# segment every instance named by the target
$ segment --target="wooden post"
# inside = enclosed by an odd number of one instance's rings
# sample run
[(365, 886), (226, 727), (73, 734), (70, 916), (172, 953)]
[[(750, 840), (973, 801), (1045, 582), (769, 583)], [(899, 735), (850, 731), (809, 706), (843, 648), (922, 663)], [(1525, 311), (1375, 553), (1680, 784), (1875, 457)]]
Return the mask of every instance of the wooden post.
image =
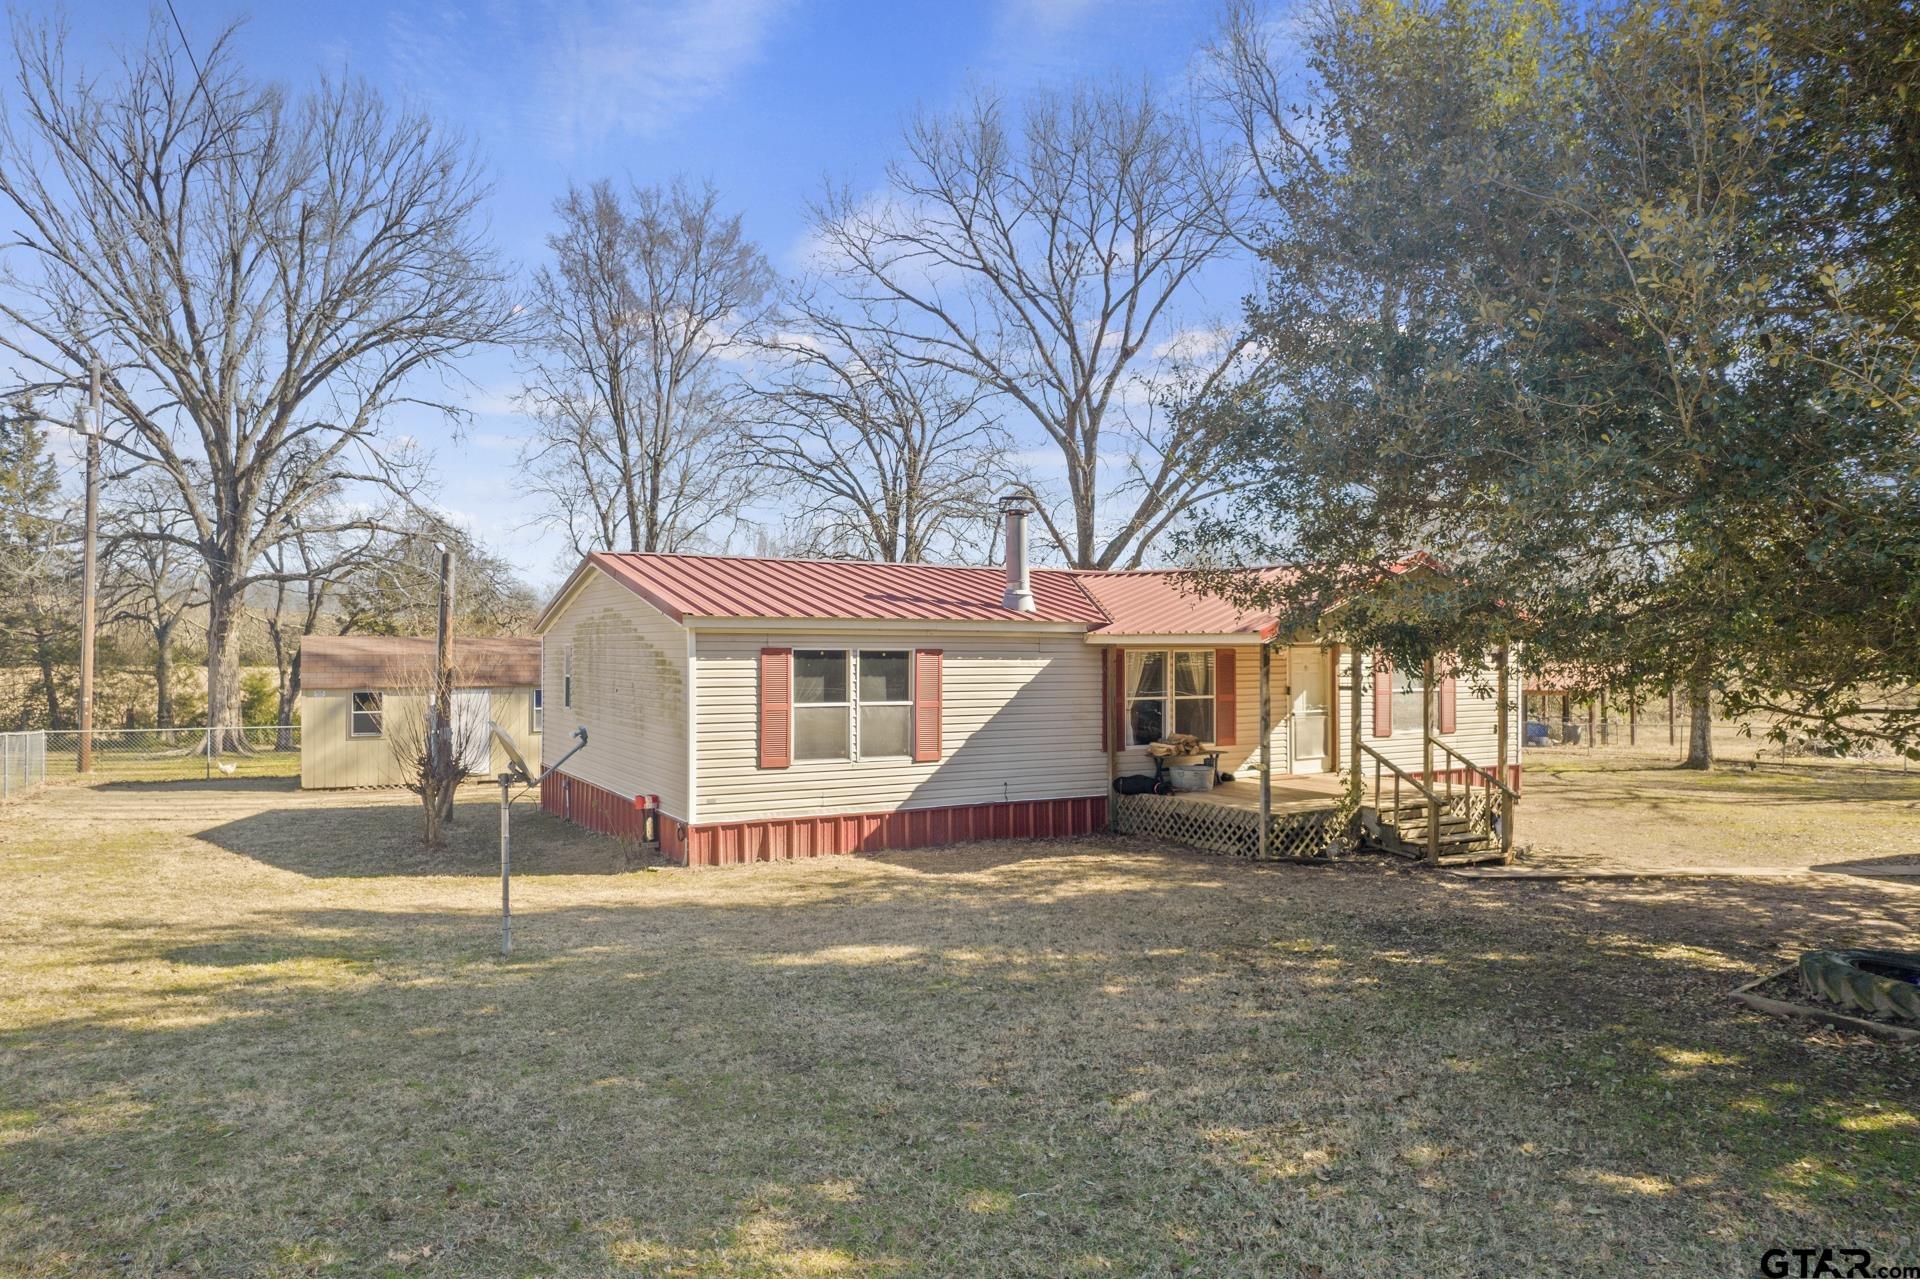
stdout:
[(451, 721), (454, 678), (451, 639), (453, 592), (453, 554), (442, 546), (440, 559), (433, 731), (430, 752), (433, 763), (431, 771), (435, 781), (435, 802), (441, 818), (451, 813), (451, 793), (445, 782), (452, 772), (454, 735)]
[(85, 436), (85, 477), (82, 582), (82, 613), (80, 621), (80, 664), (77, 717), (78, 739), (76, 770), (83, 774), (91, 772), (93, 751), (93, 717), (95, 676), (97, 587), (96, 544), (97, 538), (101, 413), (101, 374), (97, 359), (91, 364), (87, 416), (83, 429)]
[(1628, 712), (1629, 746), (1637, 746), (1637, 716), (1638, 706), (1637, 691), (1631, 691)]
[(1271, 680), (1272, 644), (1263, 642), (1260, 649), (1259, 666), (1259, 716), (1261, 784), (1260, 805), (1260, 820), (1257, 844), (1258, 856), (1263, 859), (1268, 856), (1272, 801), (1271, 772), (1272, 759), (1271, 744)]
[[(1496, 654), (1497, 675), (1496, 710), (1498, 719), (1497, 740), (1497, 776), (1503, 785), (1512, 786), (1509, 774), (1510, 748), (1510, 676), (1511, 664), (1509, 646), (1502, 644)], [(1504, 791), (1500, 794), (1500, 848), (1502, 863), (1511, 863), (1513, 856), (1513, 834), (1514, 808), (1510, 794)]]
[(1361, 691), (1362, 685), (1361, 656), (1357, 646), (1349, 646), (1350, 684), (1351, 688), (1349, 714), (1351, 735), (1348, 762), (1351, 777), (1350, 788), (1357, 794), (1362, 786), (1362, 752), (1360, 748), (1363, 718)]
[(1668, 697), (1668, 710), (1669, 744), (1671, 748), (1677, 746), (1677, 697), (1676, 690), (1670, 687)]
[(1597, 703), (1591, 697), (1588, 702), (1587, 725), (1587, 745), (1590, 749), (1596, 745), (1597, 735)]
[(1601, 744), (1610, 744), (1610, 726), (1609, 693), (1607, 686), (1602, 685), (1599, 696), (1600, 718), (1599, 724)]
[(1436, 690), (1435, 663), (1430, 657), (1424, 665), (1422, 673), (1422, 780), (1428, 790), (1427, 858), (1430, 863), (1437, 863), (1439, 856), (1439, 832), (1440, 812), (1434, 776), (1434, 745), (1432, 733), (1433, 702)]

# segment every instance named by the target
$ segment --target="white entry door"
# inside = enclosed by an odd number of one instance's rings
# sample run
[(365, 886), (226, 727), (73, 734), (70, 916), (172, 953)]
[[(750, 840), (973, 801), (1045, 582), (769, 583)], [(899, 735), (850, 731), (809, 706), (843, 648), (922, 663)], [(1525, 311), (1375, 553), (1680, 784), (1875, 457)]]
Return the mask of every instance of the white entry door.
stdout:
[(470, 775), (486, 776), (491, 772), (490, 691), (485, 689), (456, 689), (453, 694), (452, 711), (455, 742), (460, 744), (465, 756), (463, 763)]
[(1323, 772), (1327, 768), (1330, 721), (1327, 654), (1318, 647), (1296, 647), (1289, 653), (1289, 674), (1292, 691), (1292, 701), (1289, 740), (1291, 744), (1291, 771), (1298, 773)]

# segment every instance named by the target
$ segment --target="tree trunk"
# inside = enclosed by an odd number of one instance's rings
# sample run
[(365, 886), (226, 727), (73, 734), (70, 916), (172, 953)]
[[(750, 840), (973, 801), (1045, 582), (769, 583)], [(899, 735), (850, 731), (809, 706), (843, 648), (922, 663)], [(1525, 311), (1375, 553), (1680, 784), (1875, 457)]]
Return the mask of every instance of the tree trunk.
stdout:
[[(228, 729), (239, 722), (240, 710), (237, 633), (240, 614), (240, 590), (226, 584), (210, 584), (207, 635), (207, 722), (210, 727)], [(215, 750), (241, 748), (237, 733), (216, 733), (212, 744)]]
[(1713, 767), (1712, 736), (1711, 676), (1709, 666), (1703, 661), (1696, 665), (1689, 678), (1687, 691), (1690, 719), (1687, 755), (1681, 766), (1690, 769), (1709, 770)]
[(154, 671), (156, 682), (156, 726), (163, 729), (174, 727), (174, 716), (171, 692), (171, 647), (173, 624), (168, 623), (155, 628), (155, 654)]
[(47, 704), (49, 729), (58, 729), (62, 727), (60, 703), (55, 678), (55, 666), (50, 638), (43, 635), (36, 644), (36, 656)]

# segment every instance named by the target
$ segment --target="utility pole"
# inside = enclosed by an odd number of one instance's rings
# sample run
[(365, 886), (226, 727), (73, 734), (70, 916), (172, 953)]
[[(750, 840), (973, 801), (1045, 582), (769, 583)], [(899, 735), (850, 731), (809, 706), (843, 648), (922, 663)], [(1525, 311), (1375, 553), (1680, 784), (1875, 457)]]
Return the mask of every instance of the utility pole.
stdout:
[(97, 601), (96, 541), (97, 537), (101, 418), (101, 372), (97, 359), (91, 364), (87, 416), (83, 428), (85, 439), (85, 479), (80, 656), (77, 771), (84, 774), (92, 770), (95, 663), (95, 624)]

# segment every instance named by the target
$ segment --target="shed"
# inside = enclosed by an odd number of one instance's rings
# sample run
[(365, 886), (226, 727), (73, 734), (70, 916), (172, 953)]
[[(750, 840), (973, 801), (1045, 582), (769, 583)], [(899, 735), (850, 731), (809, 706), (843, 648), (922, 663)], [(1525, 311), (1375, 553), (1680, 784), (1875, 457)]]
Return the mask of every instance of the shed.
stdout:
[[(400, 716), (423, 717), (427, 714), (435, 660), (435, 640), (419, 636), (307, 636), (300, 651), (301, 787), (311, 790), (400, 785), (402, 779), (387, 727)], [(529, 759), (539, 759), (543, 713), (540, 679), (541, 641), (531, 637), (457, 637), (453, 643), (455, 722), (499, 726), (511, 736)], [(506, 768), (505, 752), (496, 745), (479, 746), (480, 732), (461, 732), (461, 739), (476, 742), (469, 768), (475, 775), (490, 776)]]

